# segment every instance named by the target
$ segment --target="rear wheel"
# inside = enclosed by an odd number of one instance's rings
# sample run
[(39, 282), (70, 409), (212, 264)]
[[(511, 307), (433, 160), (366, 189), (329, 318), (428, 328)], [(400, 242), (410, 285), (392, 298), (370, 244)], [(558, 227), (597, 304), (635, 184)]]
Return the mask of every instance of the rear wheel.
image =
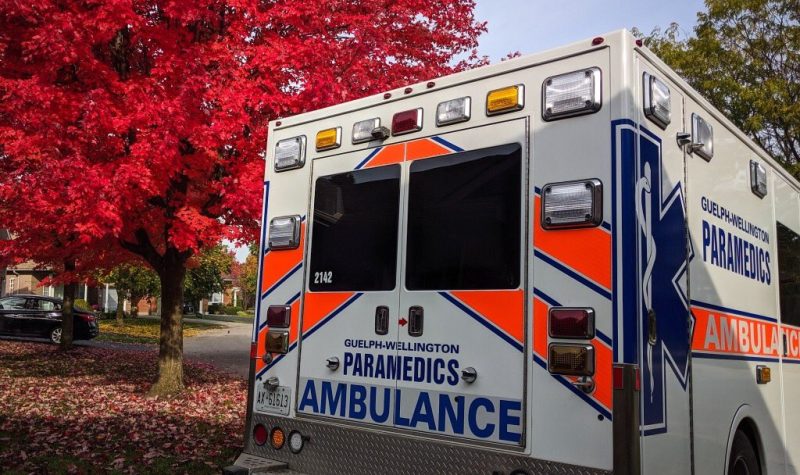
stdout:
[(50, 332), (50, 341), (55, 344), (60, 344), (62, 333), (62, 328), (60, 327), (54, 327)]
[(741, 431), (737, 431), (734, 437), (728, 467), (728, 475), (760, 475), (761, 471), (758, 463), (758, 459), (754, 448), (750, 440), (745, 433)]

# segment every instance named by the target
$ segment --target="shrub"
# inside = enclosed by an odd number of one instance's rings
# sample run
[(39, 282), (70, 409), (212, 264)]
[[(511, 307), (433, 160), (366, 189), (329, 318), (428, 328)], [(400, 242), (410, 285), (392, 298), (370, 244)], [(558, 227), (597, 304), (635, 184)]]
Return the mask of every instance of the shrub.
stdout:
[(92, 307), (91, 306), (86, 300), (82, 299), (75, 299), (74, 302), (73, 307), (84, 311), (92, 311)]
[(208, 313), (211, 314), (219, 314), (222, 308), (222, 304), (218, 303), (210, 303), (208, 307)]
[(235, 315), (240, 311), (242, 310), (241, 307), (228, 306), (224, 306), (221, 313), (225, 315)]

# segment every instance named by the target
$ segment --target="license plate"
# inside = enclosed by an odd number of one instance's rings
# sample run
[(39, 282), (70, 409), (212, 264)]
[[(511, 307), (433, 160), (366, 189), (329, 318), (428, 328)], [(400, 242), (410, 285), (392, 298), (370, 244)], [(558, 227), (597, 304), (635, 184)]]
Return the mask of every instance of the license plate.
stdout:
[(255, 412), (268, 413), (274, 413), (282, 415), (288, 415), (291, 397), (291, 387), (280, 386), (273, 390), (269, 390), (259, 383), (256, 388), (255, 407)]

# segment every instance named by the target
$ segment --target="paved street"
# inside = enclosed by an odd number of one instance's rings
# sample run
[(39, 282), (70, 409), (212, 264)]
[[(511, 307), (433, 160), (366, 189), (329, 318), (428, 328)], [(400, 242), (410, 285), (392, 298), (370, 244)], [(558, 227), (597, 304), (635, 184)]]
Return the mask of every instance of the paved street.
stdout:
[[(222, 370), (246, 379), (249, 366), (250, 341), (252, 324), (192, 319), (185, 319), (185, 321), (215, 324), (226, 328), (205, 331), (202, 335), (184, 339), (184, 355), (186, 359), (208, 363), (213, 365)], [(91, 341), (76, 341), (75, 345), (126, 350), (157, 351), (156, 345), (89, 340)], [(46, 342), (46, 339), (26, 338), (25, 341), (39, 341)], [(13, 337), (2, 337), (2, 339), (21, 340)], [(138, 317), (156, 319), (159, 317)]]

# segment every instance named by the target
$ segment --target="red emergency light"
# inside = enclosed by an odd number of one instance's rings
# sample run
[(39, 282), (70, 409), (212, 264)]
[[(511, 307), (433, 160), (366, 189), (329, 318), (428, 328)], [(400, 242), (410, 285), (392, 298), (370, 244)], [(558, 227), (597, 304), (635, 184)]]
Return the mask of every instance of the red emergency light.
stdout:
[(400, 135), (418, 131), (422, 129), (423, 112), (422, 108), (413, 109), (394, 114), (392, 121), (392, 135)]

